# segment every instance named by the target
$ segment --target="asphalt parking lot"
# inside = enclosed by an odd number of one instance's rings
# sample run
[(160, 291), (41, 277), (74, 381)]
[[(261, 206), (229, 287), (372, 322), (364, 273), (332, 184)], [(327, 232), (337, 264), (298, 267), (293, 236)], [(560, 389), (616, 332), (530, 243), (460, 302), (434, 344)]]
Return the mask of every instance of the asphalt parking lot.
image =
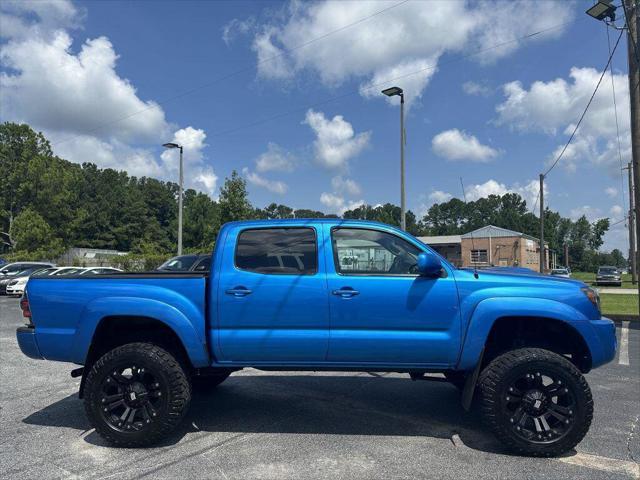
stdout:
[(618, 336), (623, 346), (614, 362), (587, 375), (595, 400), (595, 417), (590, 432), (576, 451), (557, 459), (532, 459), (509, 455), (492, 436), (485, 432), (477, 414), (463, 412), (457, 391), (449, 384), (410, 381), (406, 375), (369, 373), (278, 373), (247, 370), (235, 374), (214, 392), (195, 396), (186, 423), (167, 441), (158, 447), (141, 450), (108, 448), (88, 425), (81, 400), (77, 399), (78, 380), (69, 377), (70, 364), (30, 360), (21, 354), (15, 341), (15, 328), (22, 323), (17, 299), (0, 297), (0, 473), (6, 479), (182, 478), (259, 479), (407, 479), (426, 478), (595, 479), (640, 478), (640, 330), (634, 325)]

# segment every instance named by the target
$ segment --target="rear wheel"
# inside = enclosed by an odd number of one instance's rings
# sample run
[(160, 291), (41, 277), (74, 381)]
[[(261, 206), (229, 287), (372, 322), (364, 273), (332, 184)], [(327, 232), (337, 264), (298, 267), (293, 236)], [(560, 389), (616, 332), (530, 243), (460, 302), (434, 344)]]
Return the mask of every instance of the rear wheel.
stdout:
[(191, 397), (191, 386), (182, 366), (170, 353), (158, 346), (147, 343), (131, 343), (116, 348), (107, 353), (94, 363), (86, 379), (84, 404), (88, 418), (99, 434), (110, 443), (117, 446), (134, 447), (150, 445), (159, 441), (175, 428), (180, 422), (188, 409)]
[(588, 384), (579, 370), (567, 359), (550, 351), (534, 348), (526, 348), (508, 352), (494, 359), (482, 372), (479, 380), (482, 416), (495, 435), (508, 447), (518, 453), (533, 456), (556, 456), (573, 448), (584, 438), (590, 426), (593, 415), (593, 400)]

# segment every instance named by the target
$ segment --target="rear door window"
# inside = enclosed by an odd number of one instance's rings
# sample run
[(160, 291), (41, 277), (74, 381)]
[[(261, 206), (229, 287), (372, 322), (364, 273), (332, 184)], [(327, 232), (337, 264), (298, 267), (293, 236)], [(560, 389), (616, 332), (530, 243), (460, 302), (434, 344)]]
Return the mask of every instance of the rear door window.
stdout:
[(235, 264), (238, 269), (252, 272), (266, 274), (279, 274), (312, 275), (316, 273), (318, 268), (318, 256), (315, 230), (310, 228), (267, 228), (263, 229), (250, 229), (242, 231), (238, 238), (235, 255)]

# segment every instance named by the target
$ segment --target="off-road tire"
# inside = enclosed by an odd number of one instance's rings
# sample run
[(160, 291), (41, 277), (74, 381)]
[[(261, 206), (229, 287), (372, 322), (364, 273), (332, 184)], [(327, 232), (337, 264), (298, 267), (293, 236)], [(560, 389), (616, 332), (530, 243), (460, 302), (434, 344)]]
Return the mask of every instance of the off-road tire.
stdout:
[[(84, 401), (85, 411), (90, 422), (95, 428), (97, 433), (111, 445), (121, 447), (141, 447), (151, 445), (163, 439), (178, 426), (188, 410), (191, 398), (191, 386), (184, 368), (171, 353), (156, 345), (148, 343), (130, 343), (118, 347), (106, 353), (93, 364), (86, 378)], [(155, 373), (159, 392), (164, 392), (161, 407), (156, 409), (154, 417), (142, 429), (135, 431), (119, 431), (104, 418), (102, 398), (104, 394), (102, 389), (105, 381), (111, 381), (110, 377), (114, 370), (131, 364)]]
[[(478, 381), (481, 413), (484, 421), (500, 441), (513, 452), (523, 455), (541, 457), (550, 457), (559, 455), (575, 447), (584, 437), (588, 431), (593, 417), (593, 401), (590, 389), (582, 373), (566, 358), (550, 351), (537, 348), (522, 348), (505, 353), (491, 361), (482, 371)], [(556, 378), (562, 379), (562, 383), (574, 400), (570, 425), (562, 436), (552, 441), (529, 441), (516, 433), (511, 422), (511, 415), (505, 406), (505, 399), (509, 394), (509, 385), (520, 375), (528, 374), (528, 372), (548, 372)]]

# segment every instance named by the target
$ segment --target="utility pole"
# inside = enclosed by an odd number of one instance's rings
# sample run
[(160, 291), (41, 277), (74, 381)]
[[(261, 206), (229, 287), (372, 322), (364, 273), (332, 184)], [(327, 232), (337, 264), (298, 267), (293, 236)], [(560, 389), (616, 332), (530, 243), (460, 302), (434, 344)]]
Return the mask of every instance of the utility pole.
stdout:
[(565, 243), (564, 246), (564, 253), (565, 267), (570, 268), (569, 259), (569, 247), (567, 243)]
[(544, 174), (541, 173), (539, 177), (540, 183), (539, 197), (540, 201), (540, 244), (539, 269), (540, 273), (544, 273), (545, 263), (544, 235)]
[[(638, 14), (638, 0), (624, 0), (623, 6), (625, 13), (627, 28), (628, 58), (628, 70), (630, 101), (631, 123), (632, 157), (633, 183), (636, 187), (633, 192), (635, 216), (635, 219), (640, 219), (640, 189), (637, 188), (640, 186), (640, 93), (638, 90), (638, 85), (640, 81), (640, 74), (639, 65), (640, 45), (638, 41), (639, 24), (640, 18)], [(640, 239), (640, 221), (635, 221), (636, 238)], [(637, 267), (637, 252), (633, 262)], [(640, 303), (640, 283), (638, 283), (639, 295), (638, 295)]]
[(633, 174), (633, 166), (631, 162), (629, 162), (627, 167), (622, 169), (628, 171), (629, 209), (628, 213), (629, 259), (630, 267), (632, 278), (632, 283), (634, 286), (637, 282), (636, 248), (635, 235), (635, 225), (634, 198), (633, 191), (634, 193)]

